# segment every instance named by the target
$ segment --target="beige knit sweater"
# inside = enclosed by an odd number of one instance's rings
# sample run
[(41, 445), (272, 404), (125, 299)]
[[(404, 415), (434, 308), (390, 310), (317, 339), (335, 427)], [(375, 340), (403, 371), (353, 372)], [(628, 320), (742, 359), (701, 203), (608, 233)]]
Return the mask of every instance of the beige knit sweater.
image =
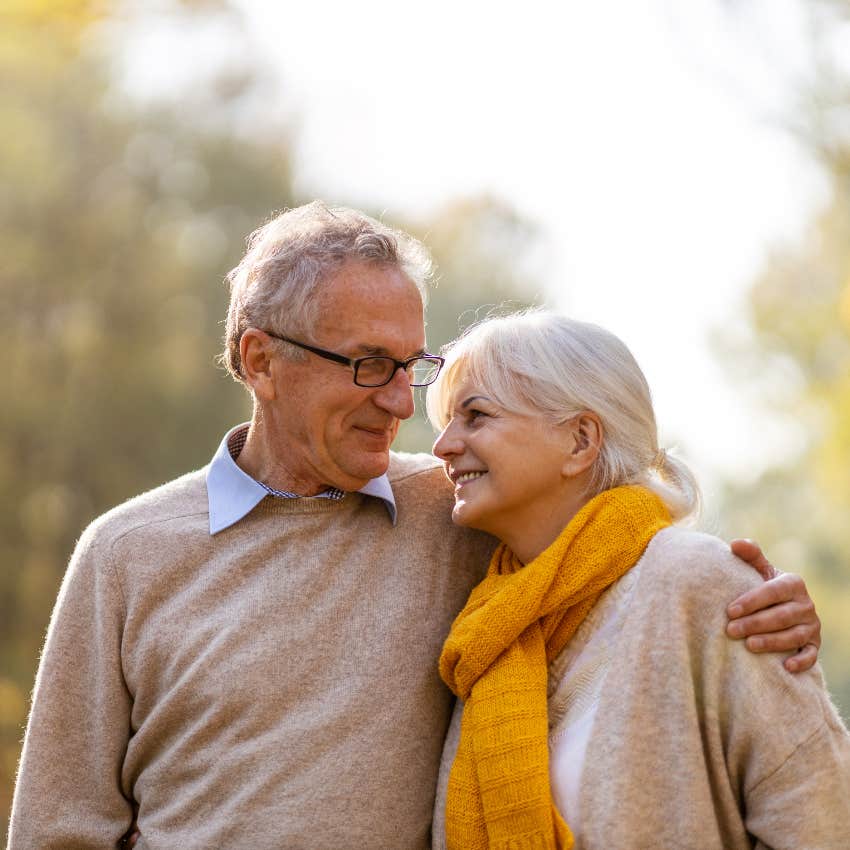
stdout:
[(139, 850), (194, 848), (422, 850), (428, 847), (437, 769), (452, 698), (439, 680), (435, 665), (444, 635), (489, 556), (494, 541), (450, 524), (451, 488), (431, 457), (394, 455), (389, 472), (398, 507), (398, 526), (393, 528), (381, 501), (353, 493), (337, 501), (264, 499), (244, 520), (211, 537), (204, 470), (192, 473), (117, 508), (95, 522), (80, 539), (54, 611), (38, 676), (13, 807), (9, 850), (112, 850), (131, 822), (131, 801), (138, 802)]
[[(777, 655), (755, 655), (724, 636), (726, 603), (760, 581), (756, 573), (737, 562), (723, 541), (673, 527), (656, 535), (637, 567), (596, 604), (602, 607), (624, 581), (630, 584), (625, 610), (619, 613), (619, 630), (604, 649), (607, 661), (586, 753), (580, 791), (581, 831), (575, 850), (746, 850), (848, 850), (850, 846), (850, 739), (828, 698), (818, 667), (804, 674), (788, 675)], [(564, 666), (557, 658), (550, 667), (550, 749), (559, 730), (559, 709), (597, 689), (581, 672), (552, 679)], [(458, 706), (444, 752), (435, 817), (435, 850), (445, 847), (443, 810), (448, 773), (455, 754), (462, 706)], [(587, 628), (576, 639), (590, 639)]]

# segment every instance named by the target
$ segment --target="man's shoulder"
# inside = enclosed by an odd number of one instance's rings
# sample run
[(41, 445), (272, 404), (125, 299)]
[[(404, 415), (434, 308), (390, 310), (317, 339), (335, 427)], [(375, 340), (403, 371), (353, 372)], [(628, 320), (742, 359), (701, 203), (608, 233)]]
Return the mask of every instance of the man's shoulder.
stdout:
[(449, 482), (443, 471), (442, 464), (432, 455), (424, 453), (391, 452), (388, 473), (389, 480), (394, 489), (406, 482), (416, 485), (435, 487), (447, 490), (449, 486)]
[(202, 519), (208, 516), (208, 504), (205, 467), (185, 474), (171, 481), (156, 487), (130, 499), (111, 509), (94, 520), (85, 531), (81, 542), (86, 539), (111, 544), (132, 531), (183, 518), (193, 518)]

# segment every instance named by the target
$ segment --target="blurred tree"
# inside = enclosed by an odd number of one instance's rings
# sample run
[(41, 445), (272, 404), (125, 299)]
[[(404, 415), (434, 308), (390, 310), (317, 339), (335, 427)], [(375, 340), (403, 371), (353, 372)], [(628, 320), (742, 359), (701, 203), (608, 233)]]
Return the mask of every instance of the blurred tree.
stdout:
[(831, 198), (797, 245), (773, 250), (750, 293), (751, 339), (725, 342), (736, 373), (765, 388), (766, 402), (804, 428), (808, 436), (801, 452), (748, 486), (729, 486), (726, 493), (725, 526), (757, 536), (776, 564), (805, 574), (824, 622), (823, 662), (829, 685), (846, 718), (850, 719), (850, 667), (845, 650), (850, 643), (850, 377), (850, 74), (833, 45), (846, 44), (850, 33), (850, 3), (844, 0), (812, 4), (812, 29), (819, 72), (813, 87), (802, 91), (793, 126), (822, 163), (829, 180)]
[[(104, 0), (7, 0), (0, 12), (0, 126), (0, 331), (5, 349), (0, 420), (0, 831), (5, 835), (14, 775), (38, 653), (58, 586), (76, 537), (91, 518), (126, 498), (207, 462), (225, 429), (249, 415), (248, 396), (215, 367), (227, 297), (221, 278), (242, 254), (245, 236), (277, 209), (294, 204), (289, 127), (273, 120), (277, 84), (264, 73), (234, 11), (224, 0), (169, 0), (147, 5)], [(451, 206), (428, 221), (411, 226), (432, 245), (442, 278), (430, 304), (431, 343), (438, 346), (457, 333), (459, 313), (510, 298), (524, 273), (516, 263), (536, 241), (528, 226), (497, 202), (481, 199)], [(186, 45), (206, 32), (213, 44), (204, 63), (168, 62), (168, 73), (157, 83), (156, 70), (168, 57), (153, 55), (137, 35), (165, 27)], [(428, 448), (431, 430), (421, 424), (404, 439), (407, 448)], [(216, 28), (227, 36), (216, 44)]]
[[(77, 534), (96, 513), (183, 470), (204, 464), (225, 427), (245, 416), (245, 400), (214, 367), (226, 294), (220, 278), (241, 251), (244, 235), (274, 208), (291, 203), (290, 158), (286, 143), (270, 132), (258, 141), (207, 125), (199, 130), (184, 112), (159, 105), (140, 108), (116, 92), (97, 28), (104, 27), (115, 4), (64, 0), (7, 5), (0, 28), (0, 74), (3, 80), (0, 149), (0, 329), (6, 353), (2, 381), (4, 404), (0, 413), (0, 559), (0, 811), (5, 819), (37, 654), (63, 568)], [(228, 116), (239, 111), (240, 92), (217, 85), (228, 69), (216, 69), (202, 88), (208, 98), (215, 94), (220, 127), (229, 128)]]

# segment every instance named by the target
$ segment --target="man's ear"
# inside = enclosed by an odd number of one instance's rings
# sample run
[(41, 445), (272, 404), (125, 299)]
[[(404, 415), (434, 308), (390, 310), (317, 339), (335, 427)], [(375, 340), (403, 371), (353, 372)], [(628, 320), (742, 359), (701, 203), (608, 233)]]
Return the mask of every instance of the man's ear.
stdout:
[(272, 360), (271, 355), (273, 342), (269, 336), (262, 331), (254, 328), (249, 328), (244, 331), (240, 340), (240, 354), (243, 377), (254, 395), (258, 400), (271, 401), (276, 397), (276, 387), (273, 379)]
[(601, 421), (597, 415), (590, 411), (585, 411), (567, 421), (564, 425), (568, 430), (566, 445), (567, 451), (562, 468), (563, 474), (568, 477), (573, 477), (582, 473), (589, 469), (596, 460), (601, 449), (604, 437)]

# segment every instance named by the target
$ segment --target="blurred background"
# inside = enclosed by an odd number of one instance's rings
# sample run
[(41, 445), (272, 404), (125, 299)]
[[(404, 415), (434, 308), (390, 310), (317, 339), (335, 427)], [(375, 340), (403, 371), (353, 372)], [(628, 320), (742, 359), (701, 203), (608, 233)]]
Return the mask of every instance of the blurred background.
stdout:
[[(249, 416), (248, 397), (216, 365), (227, 295), (222, 279), (243, 252), (245, 236), (275, 211), (317, 197), (362, 208), (424, 238), (437, 259), (440, 279), (429, 304), (428, 337), (432, 351), (498, 305), (543, 304), (610, 327), (632, 347), (653, 388), (665, 441), (695, 466), (707, 490), (706, 529), (722, 535), (756, 537), (777, 566), (804, 574), (824, 622), (823, 666), (845, 719), (850, 718), (850, 157), (850, 2), (846, 0), (639, 0), (585, 4), (449, 2), (273, 3), (251, 0), (3, 0), (0, 11), (0, 325), (4, 359), (0, 435), (0, 834), (5, 834), (12, 787), (40, 645), (68, 557), (82, 528), (106, 508), (208, 461), (226, 429)], [(432, 430), (419, 418), (404, 425), (402, 448), (428, 450)]]

